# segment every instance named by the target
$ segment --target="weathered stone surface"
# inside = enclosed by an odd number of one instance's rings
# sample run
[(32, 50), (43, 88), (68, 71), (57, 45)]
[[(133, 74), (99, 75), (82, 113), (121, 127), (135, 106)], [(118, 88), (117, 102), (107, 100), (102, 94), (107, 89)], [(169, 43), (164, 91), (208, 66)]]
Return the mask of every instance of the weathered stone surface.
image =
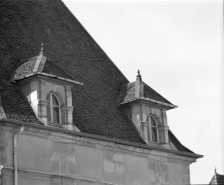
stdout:
[(113, 162), (109, 161), (104, 161), (104, 168), (105, 172), (111, 172), (109, 173), (115, 172), (115, 164)]
[(124, 168), (123, 164), (116, 164), (116, 173), (121, 174), (124, 172)]
[(123, 155), (119, 154), (113, 154), (113, 160), (117, 162), (123, 162)]
[(156, 180), (156, 178), (155, 171), (154, 171), (150, 169), (149, 168), (148, 175), (148, 181), (151, 182), (155, 182)]

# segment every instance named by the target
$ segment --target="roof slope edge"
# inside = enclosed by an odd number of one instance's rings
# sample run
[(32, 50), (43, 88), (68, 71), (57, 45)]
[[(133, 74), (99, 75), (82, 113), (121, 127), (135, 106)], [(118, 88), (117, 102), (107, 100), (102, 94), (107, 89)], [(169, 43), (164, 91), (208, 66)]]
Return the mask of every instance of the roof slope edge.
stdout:
[(80, 22), (70, 10), (65, 4), (62, 0), (59, 0), (73, 17), (74, 18), (75, 18), (78, 23), (79, 23), (82, 28), (86, 33), (93, 41), (105, 55), (109, 60), (115, 67), (118, 71), (127, 81), (129, 84), (129, 81), (126, 77), (115, 64), (106, 53), (101, 47), (90, 34)]

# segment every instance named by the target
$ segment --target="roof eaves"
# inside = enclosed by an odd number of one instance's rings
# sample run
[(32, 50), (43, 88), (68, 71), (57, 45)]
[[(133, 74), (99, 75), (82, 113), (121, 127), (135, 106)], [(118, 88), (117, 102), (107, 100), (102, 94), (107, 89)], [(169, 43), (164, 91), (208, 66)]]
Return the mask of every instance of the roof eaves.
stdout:
[(26, 75), (20, 78), (12, 80), (12, 82), (18, 81), (23, 79), (28, 78), (33, 76), (38, 75), (46, 76), (52, 78), (56, 78), (60, 80), (75, 84), (82, 85), (84, 85), (84, 83), (76, 81), (69, 79), (68, 79), (54, 75), (42, 72), (35, 72), (33, 73), (32, 73), (28, 75)]
[(150, 150), (156, 150), (158, 151), (170, 153), (183, 156), (195, 158), (196, 159), (201, 158), (204, 156), (198, 154), (187, 152), (178, 151), (164, 148), (155, 146), (150, 146), (146, 144), (142, 144), (134, 142), (124, 140), (103, 136), (92, 134), (80, 132), (76, 132), (59, 128), (49, 127), (41, 125), (36, 125), (21, 121), (14, 120), (6, 118), (2, 118), (1, 120), (0, 118), (0, 122), (8, 122), (14, 124), (28, 126), (41, 129), (50, 130), (56, 132), (60, 132), (72, 135), (76, 135), (77, 136), (90, 138), (100, 140), (117, 143), (118, 144), (122, 144), (124, 145), (137, 147)]

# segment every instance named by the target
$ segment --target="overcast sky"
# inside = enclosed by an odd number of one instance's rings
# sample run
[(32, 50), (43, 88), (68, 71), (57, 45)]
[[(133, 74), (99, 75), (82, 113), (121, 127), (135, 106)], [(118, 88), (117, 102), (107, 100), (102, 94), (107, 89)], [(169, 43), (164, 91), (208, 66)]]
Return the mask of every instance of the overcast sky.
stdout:
[(135, 81), (138, 68), (140, 70), (143, 80), (146, 83), (174, 104), (178, 106), (178, 108), (168, 111), (168, 123), (172, 131), (181, 142), (184, 145), (198, 154), (204, 155), (204, 157), (191, 165), (191, 184), (209, 183), (216, 167), (218, 173), (224, 174), (224, 147), (223, 136), (224, 132), (223, 119), (223, 87), (224, 82), (223, 63), (223, 16), (222, 11), (223, 6), (221, 0), (201, 0), (195, 1), (191, 0), (165, 1), (159, 0), (155, 1), (113, 0), (102, 1), (90, 0), (63, 0), (64, 2), (90, 34), (127, 78), (130, 81)]

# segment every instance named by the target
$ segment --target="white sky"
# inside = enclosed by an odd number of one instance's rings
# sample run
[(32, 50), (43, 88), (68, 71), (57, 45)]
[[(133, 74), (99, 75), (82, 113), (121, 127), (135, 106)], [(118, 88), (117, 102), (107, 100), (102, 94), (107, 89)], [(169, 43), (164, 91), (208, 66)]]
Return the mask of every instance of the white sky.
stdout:
[(197, 0), (199, 1), (187, 0), (172, 1), (164, 0), (155, 1), (113, 0), (101, 1), (91, 0), (63, 0), (64, 2), (90, 34), (103, 49), (115, 64), (127, 78), (130, 81), (134, 81), (137, 73), (137, 69), (141, 70), (142, 80), (174, 104), (180, 106), (176, 109), (168, 111), (168, 123), (172, 131), (176, 136), (184, 145), (198, 154), (204, 155), (204, 157), (191, 165), (191, 184), (208, 183), (213, 175), (215, 166), (218, 173), (224, 174), (224, 146), (224, 142), (220, 142), (224, 140), (223, 107), (224, 80), (223, 61), (223, 8), (221, 0)]

